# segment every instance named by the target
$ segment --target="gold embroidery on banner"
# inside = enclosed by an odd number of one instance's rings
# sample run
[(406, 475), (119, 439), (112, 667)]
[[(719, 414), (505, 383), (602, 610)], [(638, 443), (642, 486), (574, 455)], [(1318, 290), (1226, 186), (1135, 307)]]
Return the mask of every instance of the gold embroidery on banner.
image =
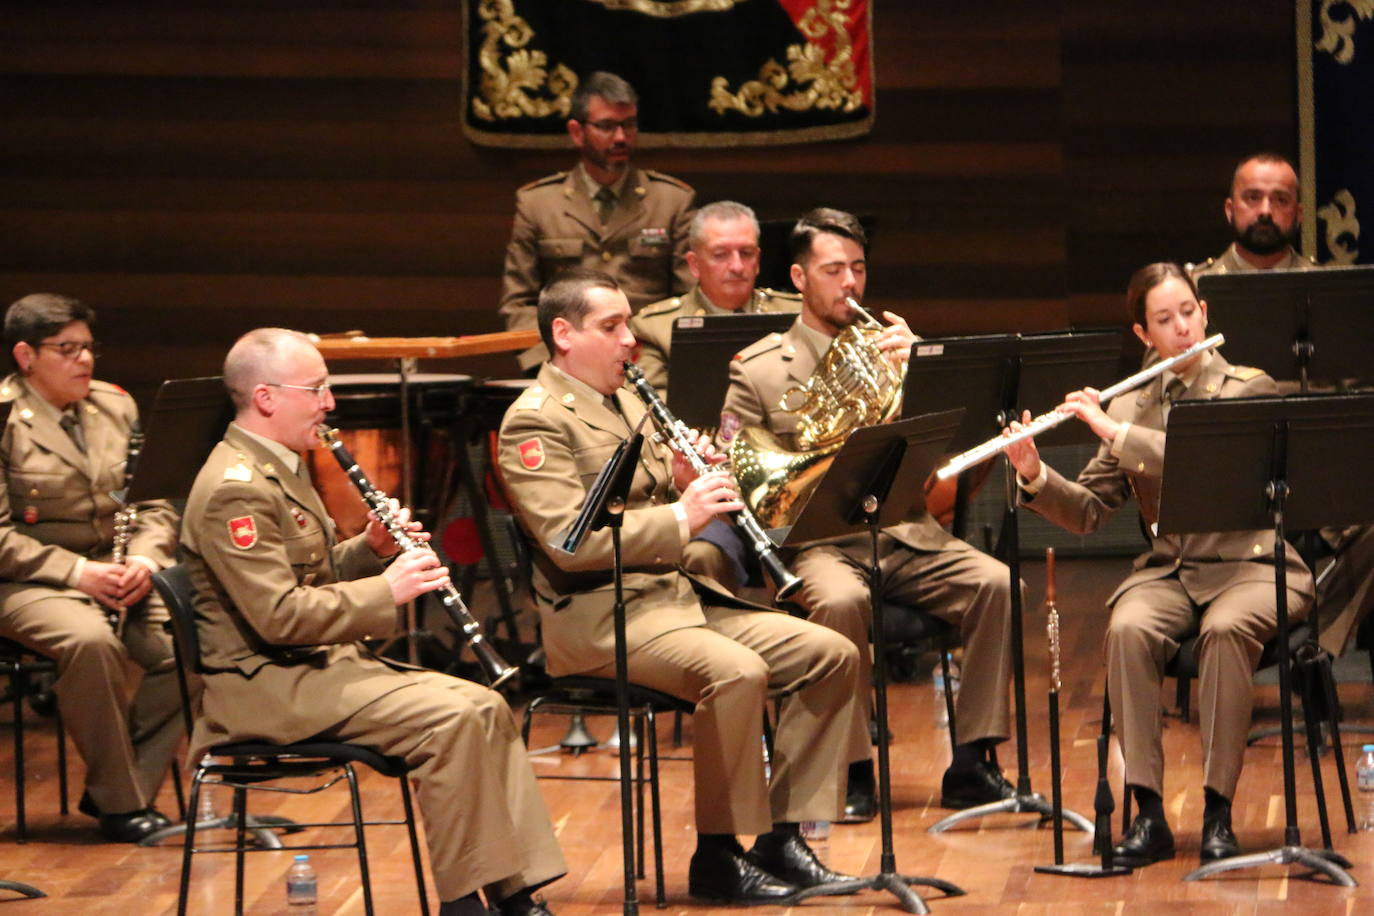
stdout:
[(671, 18), (701, 12), (721, 12), (731, 10), (743, 0), (590, 0), (610, 10), (624, 10), (661, 18)]
[[(512, 0), (481, 0), (478, 10), (484, 37), (477, 56), (481, 70), (480, 97), (474, 96), (472, 106), (475, 115), (485, 121), (555, 115), (567, 118), (571, 107), (571, 97), (578, 83), (576, 75), (565, 65), (559, 64), (549, 72), (547, 55), (542, 51), (525, 48), (535, 35), (527, 21), (515, 14)], [(499, 48), (503, 45), (514, 50), (502, 62)], [(552, 99), (537, 98), (536, 94), (546, 89), (553, 95)]]
[(1342, 189), (1335, 193), (1331, 202), (1318, 209), (1317, 214), (1318, 220), (1326, 225), (1325, 239), (1334, 263), (1345, 265), (1354, 265), (1359, 257), (1360, 224), (1356, 216), (1356, 201), (1348, 189)]
[[(1355, 41), (1353, 35), (1358, 24), (1357, 19), (1374, 19), (1374, 0), (1323, 0), (1320, 11), (1320, 18), (1322, 30), (1321, 38), (1315, 43), (1316, 50), (1330, 53), (1338, 64), (1349, 64), (1355, 57)], [(1340, 19), (1334, 19), (1331, 14), (1334, 9), (1343, 6), (1350, 7), (1348, 16)]]
[[(760, 67), (758, 79), (745, 82), (736, 93), (732, 93), (725, 78), (719, 75), (712, 80), (709, 106), (720, 115), (732, 109), (751, 117), (759, 117), (766, 111), (775, 114), (780, 107), (795, 111), (821, 109), (851, 112), (860, 108), (863, 102), (855, 72), (852, 43), (845, 27), (844, 11), (851, 7), (853, 0), (817, 0), (816, 5), (804, 14), (799, 24), (800, 31), (809, 39), (808, 43), (789, 46), (786, 52), (789, 64), (786, 68), (771, 58)], [(824, 50), (816, 41), (829, 33), (834, 34), (836, 50), (833, 58), (827, 62)]]

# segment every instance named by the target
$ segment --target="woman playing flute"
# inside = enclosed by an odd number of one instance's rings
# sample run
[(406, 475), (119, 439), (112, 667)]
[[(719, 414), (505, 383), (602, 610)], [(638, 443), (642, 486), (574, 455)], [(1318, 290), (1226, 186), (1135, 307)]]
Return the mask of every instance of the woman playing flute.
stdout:
[[(1088, 424), (1101, 440), (1098, 453), (1072, 482), (1042, 462), (1032, 438), (1014, 444), (1006, 453), (1016, 469), (1025, 505), (1064, 528), (1080, 534), (1096, 530), (1135, 493), (1149, 545), (1107, 603), (1111, 613), (1105, 643), (1107, 687), (1124, 756), (1126, 781), (1139, 810), (1122, 842), (1114, 850), (1118, 863), (1139, 867), (1175, 856), (1174, 838), (1164, 815), (1160, 689), (1165, 665), (1187, 635), (1197, 631), (1205, 806), (1199, 858), (1205, 862), (1240, 854), (1230, 815), (1251, 716), (1251, 679), (1265, 642), (1275, 634), (1276, 616), (1272, 530), (1160, 536), (1156, 533), (1168, 411), (1175, 400), (1276, 395), (1276, 382), (1260, 369), (1232, 366), (1215, 350), (1207, 350), (1163, 373), (1133, 395), (1118, 397), (1104, 411), (1093, 388), (1070, 393), (1060, 408)], [(1125, 297), (1134, 333), (1163, 360), (1205, 338), (1207, 307), (1184, 271), (1174, 263), (1155, 263), (1138, 270), (1130, 281)], [(1287, 553), (1288, 612), (1298, 620), (1305, 614), (1313, 592), (1311, 575), (1292, 550)]]

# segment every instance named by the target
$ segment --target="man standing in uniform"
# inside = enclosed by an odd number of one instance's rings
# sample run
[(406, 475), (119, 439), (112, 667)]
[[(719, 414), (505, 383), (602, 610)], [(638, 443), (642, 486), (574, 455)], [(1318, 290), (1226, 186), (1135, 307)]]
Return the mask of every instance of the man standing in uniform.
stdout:
[[(942, 780), (942, 805), (961, 809), (1013, 797), (1015, 790), (997, 766), (994, 747), (1009, 735), (1010, 615), (1008, 567), (946, 533), (927, 512), (880, 533), (885, 598), (929, 612), (960, 628), (965, 646), (962, 685), (957, 702), (958, 734), (964, 741), (953, 749), (953, 760)], [(859, 317), (845, 300), (861, 300), (866, 284), (866, 234), (852, 214), (821, 207), (804, 215), (793, 229), (791, 276), (802, 296), (802, 312), (787, 333), (770, 335), (742, 351), (730, 365), (730, 384), (721, 416), (720, 439), (727, 444), (743, 426), (762, 425), (787, 441), (797, 430), (797, 416), (779, 406), (787, 388), (807, 383), (836, 335)], [(796, 599), (812, 620), (843, 633), (859, 648), (862, 665), (860, 680), (864, 715), (857, 718), (848, 742), (849, 782), (845, 812), (848, 820), (865, 820), (874, 816), (873, 769), (867, 720), (871, 706), (869, 634), (872, 620), (868, 576), (870, 549), (867, 536), (853, 536), (810, 544), (799, 550), (789, 567), (804, 583)], [(875, 342), (886, 358), (906, 361), (915, 337), (902, 317), (888, 311), (882, 316), (889, 323)]]
[[(323, 358), (306, 337), (293, 331), (267, 327), (250, 332), (237, 341), (225, 359), (224, 380), (236, 408), (236, 417), (200, 472), (189, 496), (183, 529), (206, 673), (203, 712), (193, 736), (191, 759), (219, 742), (262, 739), (285, 743), (317, 737), (365, 745), (405, 760), (416, 783), (435, 883), (443, 904), (440, 916), (486, 916), (477, 890), (505, 916), (548, 913), (530, 894), (566, 870), (513, 717), (499, 693), (450, 676), (400, 666), (373, 656), (360, 641), (394, 635), (401, 626), (396, 607), (450, 583), (446, 571), (428, 548), (398, 554), (398, 543), (375, 518), (354, 538), (336, 544), (333, 525), (298, 453), (318, 446), (316, 429), (334, 403)], [(421, 539), (428, 538), (401, 511), (398, 521)]]
[(1302, 210), (1298, 195), (1298, 179), (1291, 163), (1283, 156), (1273, 153), (1257, 153), (1244, 158), (1234, 169), (1230, 192), (1224, 203), (1224, 211), (1234, 236), (1233, 243), (1221, 255), (1189, 268), (1195, 282), (1199, 276), (1273, 269), (1312, 269), (1315, 265), (1310, 259), (1302, 257), (1294, 248), (1300, 229)]
[[(168, 612), (151, 588), (151, 573), (173, 563), (177, 518), (165, 502), (141, 505), (121, 563), (113, 563), (114, 517), (119, 507), (112, 494), (125, 488), (125, 464), (137, 422), (137, 405), (123, 389), (91, 378), (97, 349), (92, 333), (95, 312), (77, 299), (51, 294), (32, 294), (13, 303), (6, 312), (4, 333), (19, 371), (0, 382), (0, 403), (6, 412), (0, 454), (6, 481), (0, 490), (0, 633), (57, 662), (56, 692), (59, 712), (87, 766), (86, 789), (78, 809), (99, 819), (100, 833), (112, 841), (136, 842), (170, 822), (152, 806), (183, 732), (172, 647), (164, 626)], [(128, 670), (131, 661), (143, 670), (141, 681), (129, 702)]]
[[(630, 164), (638, 132), (637, 94), (627, 82), (615, 75), (598, 71), (588, 76), (574, 94), (566, 130), (581, 159), (571, 171), (560, 172), (524, 186), (517, 192), (513, 229), (506, 255), (500, 309), (508, 330), (535, 328), (538, 292), (566, 268), (581, 266), (603, 270), (617, 279), (634, 309), (686, 290), (693, 282), (685, 261), (688, 225), (694, 193), (689, 185), (663, 173), (635, 168)], [(531, 373), (549, 356), (541, 344), (518, 355), (521, 369)]]
[(688, 236), (687, 266), (697, 282), (687, 294), (650, 304), (632, 318), (629, 326), (641, 348), (636, 363), (661, 396), (667, 395), (672, 334), (677, 318), (709, 315), (796, 312), (800, 307), (800, 298), (795, 294), (754, 288), (760, 267), (759, 224), (751, 207), (732, 201), (718, 201), (698, 209), (691, 220)]
[[(698, 476), (666, 447), (646, 438), (623, 517), (629, 681), (693, 701), (696, 846), (688, 874), (693, 896), (736, 903), (785, 903), (801, 888), (843, 878), (820, 863), (798, 832), (801, 820), (833, 820), (841, 809), (844, 743), (854, 717), (857, 653), (848, 641), (821, 627), (736, 599), (713, 582), (687, 576), (678, 564), (689, 538), (717, 516), (741, 506), (726, 474), (711, 471)], [(535, 546), (533, 584), (550, 674), (615, 677), (611, 532), (593, 532), (572, 556), (547, 546), (573, 522), (598, 472), (645, 415), (645, 406), (621, 384), (634, 341), (628, 329), (629, 303), (611, 276), (578, 268), (544, 289), (538, 306), (541, 335), (554, 357), (541, 367), (536, 383), (513, 404), (501, 425), (499, 466), (513, 507)], [(764, 771), (762, 722), (769, 697), (784, 696), (772, 746), (770, 781)], [(758, 836), (748, 853), (738, 844), (738, 833)]]

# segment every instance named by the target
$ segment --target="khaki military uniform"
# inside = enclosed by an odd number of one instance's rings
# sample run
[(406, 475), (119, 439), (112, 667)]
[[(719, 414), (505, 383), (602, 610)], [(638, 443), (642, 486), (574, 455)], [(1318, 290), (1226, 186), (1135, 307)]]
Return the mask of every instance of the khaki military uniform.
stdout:
[[(648, 381), (657, 389), (661, 397), (666, 397), (673, 329), (678, 318), (732, 313), (716, 307), (705, 295), (697, 284), (687, 294), (651, 304), (630, 319), (629, 328), (641, 346), (636, 362)], [(799, 294), (782, 292), (759, 287), (741, 310), (739, 314), (776, 313), (794, 313), (800, 311), (801, 301)]]
[[(961, 690), (957, 700), (958, 737), (963, 742), (1009, 736), (1010, 620), (1010, 574), (1006, 566), (944, 531), (928, 513), (923, 512), (881, 532), (879, 547), (885, 600), (931, 613), (959, 628), (965, 645)], [(872, 619), (868, 575), (871, 554), (868, 536), (858, 535), (811, 544), (799, 550), (788, 566), (805, 582), (796, 599), (813, 620), (844, 634), (861, 649), (861, 696), (864, 712), (849, 740), (849, 762), (867, 760), (871, 754), (866, 715), (871, 705), (871, 663), (868, 649)], [(720, 438), (726, 446), (741, 427), (762, 425), (787, 441), (796, 433), (797, 417), (779, 407), (784, 391), (809, 379), (821, 360), (803, 333), (801, 316), (786, 333), (769, 335), (739, 353), (730, 366), (730, 383), (721, 417)]]
[[(689, 577), (678, 566), (687, 537), (675, 510), (671, 455), (665, 446), (646, 440), (624, 514), (622, 534), (630, 681), (694, 702), (694, 760), (696, 824), (701, 833), (760, 834), (777, 822), (836, 819), (843, 807), (843, 746), (856, 714), (853, 699), (857, 662), (853, 647), (828, 630), (734, 598), (716, 583)], [(589, 534), (577, 553), (569, 556), (548, 545), (571, 525), (598, 473), (645, 413), (642, 402), (623, 388), (610, 401), (546, 363), (536, 382), (508, 411), (501, 427), (499, 465), (512, 505), (535, 545), (534, 590), (550, 674), (614, 677), (612, 546), (608, 529)], [(760, 751), (765, 704), (770, 695), (784, 695), (773, 747), (771, 784), (766, 780)]]
[[(1200, 710), (1206, 786), (1231, 798), (1241, 769), (1252, 706), (1252, 677), (1264, 643), (1274, 635), (1276, 622), (1273, 530), (1161, 536), (1149, 535), (1150, 548), (1134, 560), (1132, 572), (1107, 600), (1112, 612), (1106, 638), (1107, 685), (1125, 760), (1126, 782), (1163, 794), (1160, 687), (1164, 668), (1185, 635), (1199, 629), (1198, 647)], [(1113, 419), (1132, 423), (1117, 454), (1107, 442), (1072, 483), (1049, 467), (1043, 488), (1025, 504), (1054, 523), (1078, 534), (1095, 531), (1134, 494), (1146, 524), (1157, 522), (1165, 442), (1161, 376), (1135, 394), (1118, 397), (1106, 407)], [(1211, 399), (1274, 395), (1275, 381), (1258, 369), (1231, 367), (1216, 353), (1182, 395), (1183, 399)], [(1294, 620), (1304, 617), (1313, 593), (1312, 577), (1294, 550), (1287, 553), (1288, 612)]]
[(484, 687), (433, 672), (410, 669), (375, 657), (358, 641), (395, 635), (399, 628), (398, 613), (380, 562), (361, 535), (338, 544), (332, 523), (304, 468), (294, 474), (263, 444), (232, 424), (198, 475), (188, 501), (182, 537), (193, 583), (205, 676), (203, 715), (195, 727), (191, 759), (218, 742), (263, 739), (284, 744), (317, 736), (357, 743), (406, 760), (417, 788), (436, 887), (442, 900), (453, 900), (482, 887), (495, 899), (551, 881), (566, 870), (513, 718), (502, 696)]
[[(111, 558), (114, 516), (119, 507), (110, 493), (123, 489), (129, 439), (138, 422), (134, 399), (115, 386), (94, 380), (89, 396), (75, 405), (85, 440), (84, 454), (58, 422), (58, 414), (17, 374), (0, 382), (0, 400), (11, 406), (0, 447), (6, 483), (0, 495), (0, 633), (56, 660), (59, 674), (56, 684), (59, 711), (87, 767), (87, 790), (101, 812), (124, 813), (150, 807), (172, 760), (182, 732), (173, 650), (165, 629), (166, 611), (154, 591), (129, 611), (121, 634), (115, 632), (102, 605), (71, 585), (80, 557), (107, 563)], [(175, 547), (176, 515), (166, 503), (142, 504), (126, 554), (146, 558), (159, 568), (170, 565)], [(133, 690), (131, 672), (141, 676)]]
[[(688, 288), (695, 282), (684, 261), (694, 194), (692, 187), (664, 173), (629, 168), (607, 224), (601, 225), (597, 203), (589, 194), (587, 177), (581, 165), (571, 171), (558, 173), (523, 186), (516, 194), (514, 223), (505, 261), (500, 309), (508, 330), (535, 328), (538, 293), (562, 271), (577, 266), (601, 270), (616, 278), (634, 310)], [(542, 343), (518, 355), (522, 370), (534, 367), (549, 357)]]
[[(1238, 253), (1236, 243), (1232, 243), (1222, 254), (1198, 264), (1188, 264), (1186, 268), (1194, 282), (1201, 276), (1253, 272), (1261, 270), (1242, 258)], [(1318, 265), (1311, 259), (1303, 256), (1290, 247), (1283, 259), (1269, 269), (1304, 270), (1317, 269)]]

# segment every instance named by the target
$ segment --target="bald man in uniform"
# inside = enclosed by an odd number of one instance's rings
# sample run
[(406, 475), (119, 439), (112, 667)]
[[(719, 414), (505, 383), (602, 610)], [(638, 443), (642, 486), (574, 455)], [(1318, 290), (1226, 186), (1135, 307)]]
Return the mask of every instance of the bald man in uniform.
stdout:
[[(196, 478), (187, 505), (182, 536), (195, 597), (205, 676), (204, 709), (192, 739), (191, 760), (216, 743), (260, 739), (286, 743), (314, 738), (357, 743), (405, 760), (417, 789), (442, 916), (488, 916), (477, 891), (503, 916), (548, 916), (548, 908), (530, 893), (565, 873), (565, 866), (513, 717), (502, 696), (486, 687), (434, 672), (414, 669), (374, 656), (362, 641), (396, 636), (402, 627), (397, 607), (449, 584), (447, 572), (428, 548), (403, 552), (385, 526), (372, 518), (364, 532), (341, 543), (299, 453), (318, 446), (316, 430), (334, 404), (324, 360), (304, 335), (278, 328), (252, 330), (233, 345), (225, 361), (224, 380), (236, 407), (236, 417)], [(422, 541), (429, 537), (398, 508), (397, 524)]]
[(794, 313), (800, 309), (800, 295), (755, 287), (760, 263), (759, 224), (751, 207), (732, 201), (717, 201), (700, 208), (693, 216), (689, 231), (688, 268), (697, 282), (688, 293), (651, 304), (630, 319), (630, 328), (641, 348), (635, 362), (663, 398), (667, 394), (673, 329), (679, 318), (727, 314)]
[[(575, 168), (528, 183), (517, 192), (513, 227), (506, 253), (500, 309), (508, 330), (535, 328), (538, 293), (563, 270), (577, 266), (599, 269), (616, 277), (634, 310), (689, 288), (693, 283), (685, 258), (694, 191), (689, 185), (664, 173), (633, 167), (631, 160), (638, 134), (638, 99), (633, 87), (616, 75), (598, 71), (587, 77), (574, 94), (567, 131), (581, 158)], [(517, 356), (521, 369), (531, 373), (549, 356), (541, 343)]]

